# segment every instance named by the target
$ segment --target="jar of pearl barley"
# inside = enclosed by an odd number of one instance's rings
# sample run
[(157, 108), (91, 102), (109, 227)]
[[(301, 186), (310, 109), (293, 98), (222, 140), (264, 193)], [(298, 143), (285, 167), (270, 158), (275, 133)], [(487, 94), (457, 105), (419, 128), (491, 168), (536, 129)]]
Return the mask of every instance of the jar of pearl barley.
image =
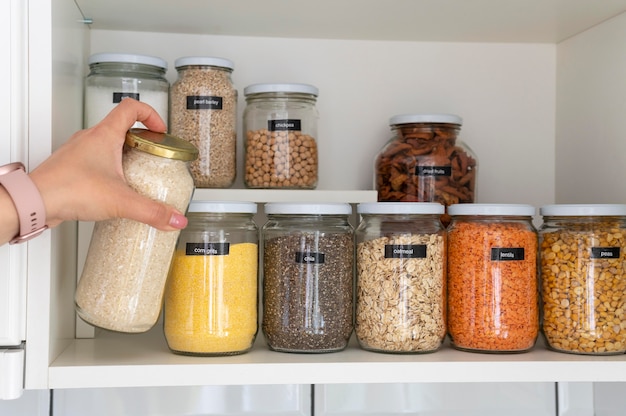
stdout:
[(249, 188), (313, 189), (317, 186), (318, 174), (317, 123), (318, 117), (316, 102), (319, 89), (309, 84), (253, 84), (244, 89), (246, 104), (243, 119), (243, 128), (246, 133), (245, 150), (245, 168), (244, 183)]

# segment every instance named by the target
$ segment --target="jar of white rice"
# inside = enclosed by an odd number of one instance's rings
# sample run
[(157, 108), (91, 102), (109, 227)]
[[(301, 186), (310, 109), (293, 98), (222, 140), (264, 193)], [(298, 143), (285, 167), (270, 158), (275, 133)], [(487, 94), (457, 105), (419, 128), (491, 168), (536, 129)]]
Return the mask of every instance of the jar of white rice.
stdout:
[[(173, 253), (179, 233), (175, 231), (160, 231), (146, 224), (127, 219), (117, 218), (96, 223), (81, 278), (76, 289), (75, 303), (78, 314), (84, 321), (95, 326), (114, 331), (132, 333), (145, 332), (155, 325), (160, 313), (164, 289)], [(131, 129), (127, 134), (123, 157), (123, 169), (127, 183), (140, 194), (171, 205), (185, 213), (195, 188), (188, 164), (197, 157), (198, 151), (191, 143), (173, 136), (142, 129)]]

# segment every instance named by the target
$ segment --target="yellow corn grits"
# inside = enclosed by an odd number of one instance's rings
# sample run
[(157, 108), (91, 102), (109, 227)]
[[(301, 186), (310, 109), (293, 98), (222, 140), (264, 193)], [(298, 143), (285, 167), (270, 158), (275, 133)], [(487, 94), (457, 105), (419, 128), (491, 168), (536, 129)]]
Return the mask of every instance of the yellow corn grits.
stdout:
[(257, 331), (257, 291), (258, 245), (251, 243), (231, 244), (229, 255), (203, 256), (186, 256), (184, 250), (175, 250), (165, 294), (164, 330), (170, 350), (192, 354), (220, 355), (245, 352), (251, 347)]

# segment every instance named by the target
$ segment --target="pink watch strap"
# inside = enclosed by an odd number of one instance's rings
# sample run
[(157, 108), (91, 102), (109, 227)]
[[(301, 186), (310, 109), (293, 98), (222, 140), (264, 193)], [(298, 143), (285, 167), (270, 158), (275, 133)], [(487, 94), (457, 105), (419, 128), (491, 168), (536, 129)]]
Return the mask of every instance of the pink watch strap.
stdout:
[(25, 171), (25, 166), (21, 163), (17, 162), (6, 165), (0, 167), (0, 183), (7, 191), (11, 197), (16, 208), (20, 224), (20, 234), (10, 241), (11, 244), (23, 242), (35, 237), (43, 232), (47, 228), (46, 223), (46, 213), (44, 204), (40, 192)]

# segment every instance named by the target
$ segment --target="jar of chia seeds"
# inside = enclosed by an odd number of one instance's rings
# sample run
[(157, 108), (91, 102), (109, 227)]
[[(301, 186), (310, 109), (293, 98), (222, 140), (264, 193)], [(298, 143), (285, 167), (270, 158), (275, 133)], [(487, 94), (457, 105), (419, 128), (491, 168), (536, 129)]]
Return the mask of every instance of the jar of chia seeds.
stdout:
[(440, 218), (445, 206), (437, 203), (379, 202), (358, 204), (357, 211), (363, 219), (356, 230), (357, 247), (356, 252), (357, 273), (355, 331), (360, 346), (366, 350), (391, 353), (420, 353), (436, 351), (441, 346), (446, 333), (446, 234)]
[[(123, 218), (116, 218), (95, 223), (93, 232), (82, 274), (75, 293), (75, 303), (78, 315), (86, 322), (95, 326), (114, 331), (134, 333), (147, 331), (156, 323), (161, 311), (163, 293), (179, 231), (162, 231), (143, 223)], [(158, 133), (143, 129), (131, 129), (127, 134), (122, 157), (123, 173), (129, 186), (146, 197), (172, 205), (181, 212), (186, 211), (194, 189), (193, 180), (187, 164), (198, 156), (198, 150), (186, 141), (164, 133)]]
[(540, 268), (542, 287), (542, 329), (550, 348), (557, 351), (577, 354), (594, 355), (624, 354), (626, 347), (626, 205), (616, 204), (560, 204), (544, 206), (540, 210), (544, 222), (540, 229)]
[(164, 332), (169, 347), (173, 352), (190, 355), (231, 355), (244, 353), (251, 349), (257, 332), (258, 232), (253, 216), (257, 211), (257, 204), (250, 202), (209, 201), (191, 201), (188, 212), (189, 225), (181, 232), (173, 258), (164, 298)]
[(265, 205), (267, 221), (262, 230), (263, 258), (263, 312), (262, 329), (270, 349), (283, 352), (321, 353), (339, 351), (346, 347), (353, 328), (354, 231), (347, 219), (353, 210), (349, 204), (318, 203), (269, 203)]
[(316, 106), (318, 91), (316, 87), (306, 84), (253, 84), (244, 89), (246, 104), (243, 119), (245, 135), (245, 169), (244, 182), (248, 188), (272, 188), (315, 189), (318, 181), (318, 143), (317, 128), (318, 114)]
[[(152, 106), (164, 121), (168, 123), (169, 101), (169, 83), (165, 77), (167, 69), (167, 62), (159, 57), (135, 54), (115, 53), (98, 53), (90, 56), (88, 62), (90, 71), (84, 81), (84, 128), (91, 127), (99, 122), (123, 99), (129, 97), (146, 103)], [(137, 122), (135, 127), (143, 127), (143, 123)]]
[(531, 220), (536, 210), (532, 206), (520, 204), (454, 204), (447, 209), (453, 219), (448, 228), (448, 279), (447, 283), (448, 303), (448, 332), (455, 348), (467, 351), (501, 353), (530, 351), (535, 344), (539, 330), (539, 312), (537, 262), (538, 237)]

